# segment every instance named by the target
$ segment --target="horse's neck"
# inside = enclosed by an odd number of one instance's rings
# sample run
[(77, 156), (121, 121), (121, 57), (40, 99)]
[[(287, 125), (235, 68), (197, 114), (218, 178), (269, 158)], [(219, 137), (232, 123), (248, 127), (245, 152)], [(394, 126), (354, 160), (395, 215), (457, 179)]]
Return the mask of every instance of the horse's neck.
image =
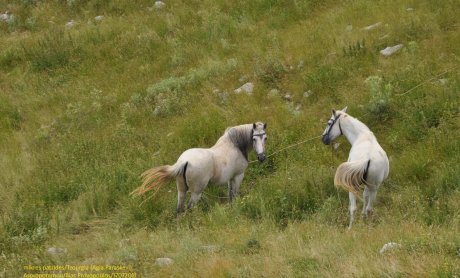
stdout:
[(252, 148), (251, 142), (252, 138), (249, 138), (251, 133), (252, 125), (250, 124), (244, 124), (246, 125), (241, 125), (229, 128), (225, 132), (218, 140), (212, 148), (224, 145), (231, 145), (232, 147), (236, 147), (247, 152)]
[(348, 115), (348, 116), (342, 118), (341, 123), (340, 122), (343, 135), (347, 138), (351, 145), (353, 145), (360, 136), (365, 135), (372, 135), (372, 133), (368, 127), (363, 123), (359, 121), (359, 120)]

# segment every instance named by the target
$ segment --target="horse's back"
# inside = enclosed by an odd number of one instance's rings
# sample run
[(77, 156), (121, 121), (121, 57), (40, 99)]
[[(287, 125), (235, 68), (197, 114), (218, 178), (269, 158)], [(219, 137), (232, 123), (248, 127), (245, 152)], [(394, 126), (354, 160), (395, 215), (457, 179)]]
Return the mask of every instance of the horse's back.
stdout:
[(212, 154), (209, 150), (210, 149), (198, 148), (194, 148), (186, 150), (182, 153), (178, 159), (178, 162), (189, 162), (189, 164), (201, 164), (205, 165), (212, 164), (213, 155)]

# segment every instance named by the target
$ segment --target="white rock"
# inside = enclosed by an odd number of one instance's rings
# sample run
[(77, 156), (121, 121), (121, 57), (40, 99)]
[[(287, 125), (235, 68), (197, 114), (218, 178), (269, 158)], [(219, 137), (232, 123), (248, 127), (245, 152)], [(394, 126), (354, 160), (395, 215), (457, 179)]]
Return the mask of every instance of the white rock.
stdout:
[(375, 29), (381, 25), (383, 23), (381, 22), (377, 22), (377, 23), (364, 27), (363, 30), (369, 31)]
[(283, 99), (287, 101), (292, 101), (293, 98), (292, 97), (290, 94), (287, 94), (283, 96)]
[(307, 90), (309, 91), (304, 92), (303, 96), (306, 98), (311, 97), (309, 96), (313, 95), (313, 92), (311, 90)]
[(175, 262), (170, 258), (164, 257), (162, 258), (158, 258), (155, 260), (155, 264), (160, 266), (164, 266), (171, 265)]
[(55, 256), (57, 255), (61, 255), (67, 252), (67, 249), (60, 248), (56, 247), (51, 247), (47, 249), (47, 252), (51, 255)]
[(245, 92), (247, 94), (252, 94), (254, 88), (254, 84), (250, 82), (246, 83), (239, 88), (235, 89), (234, 92), (237, 93)]
[(381, 54), (388, 57), (389, 56), (390, 56), (399, 50), (403, 47), (403, 44), (399, 44), (394, 46), (388, 47), (387, 47), (379, 52), (381, 53)]
[(76, 22), (73, 20), (70, 21), (65, 24), (65, 25), (67, 28), (71, 28), (75, 26)]
[(301, 111), (301, 106), (302, 108), (301, 104), (298, 104), (294, 109), (294, 111), (299, 112)]
[(104, 16), (100, 15), (98, 16), (97, 16), (93, 19), (97, 22), (99, 22), (103, 20)]
[(379, 253), (382, 254), (388, 250), (398, 248), (399, 248), (403, 245), (394, 242), (391, 242), (384, 244), (384, 246), (380, 249)]
[(154, 7), (157, 9), (161, 9), (165, 7), (167, 5), (162, 1), (157, 1), (154, 3)]
[(411, 12), (415, 10), (414, 9), (410, 7), (406, 9), (407, 12)]
[(444, 86), (448, 84), (449, 82), (450, 81), (446, 78), (441, 78), (443, 79), (439, 79), (439, 83)]
[(9, 20), (11, 16), (11, 14), (7, 11), (4, 13), (0, 14), (0, 21), (9, 21)]

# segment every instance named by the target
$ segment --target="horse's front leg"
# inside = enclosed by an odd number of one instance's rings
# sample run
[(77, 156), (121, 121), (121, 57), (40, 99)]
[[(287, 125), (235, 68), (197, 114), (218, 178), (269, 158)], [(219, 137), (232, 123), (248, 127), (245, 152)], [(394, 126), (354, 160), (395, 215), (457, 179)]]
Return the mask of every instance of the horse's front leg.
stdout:
[(244, 173), (237, 175), (230, 180), (228, 184), (229, 188), (229, 200), (231, 204), (238, 193), (239, 189), (239, 188), (244, 177)]

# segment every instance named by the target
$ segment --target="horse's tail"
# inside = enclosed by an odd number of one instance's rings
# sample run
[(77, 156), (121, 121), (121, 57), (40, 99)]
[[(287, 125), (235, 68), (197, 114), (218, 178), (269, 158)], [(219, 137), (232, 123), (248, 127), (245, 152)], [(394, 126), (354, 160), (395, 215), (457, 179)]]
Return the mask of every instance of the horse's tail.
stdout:
[(366, 177), (370, 162), (370, 160), (358, 160), (360, 161), (346, 162), (341, 164), (337, 169), (334, 180), (335, 187), (340, 187), (347, 191), (354, 193), (359, 199), (360, 197), (359, 191), (361, 185), (366, 183)]
[(152, 168), (144, 172), (141, 176), (143, 178), (143, 182), (141, 186), (135, 189), (130, 195), (135, 195), (139, 196), (144, 194), (149, 191), (155, 189), (154, 194), (164, 185), (170, 180), (182, 174), (185, 178), (185, 173), (188, 163), (189, 162), (180, 162), (182, 163), (177, 163), (173, 165), (166, 165)]

